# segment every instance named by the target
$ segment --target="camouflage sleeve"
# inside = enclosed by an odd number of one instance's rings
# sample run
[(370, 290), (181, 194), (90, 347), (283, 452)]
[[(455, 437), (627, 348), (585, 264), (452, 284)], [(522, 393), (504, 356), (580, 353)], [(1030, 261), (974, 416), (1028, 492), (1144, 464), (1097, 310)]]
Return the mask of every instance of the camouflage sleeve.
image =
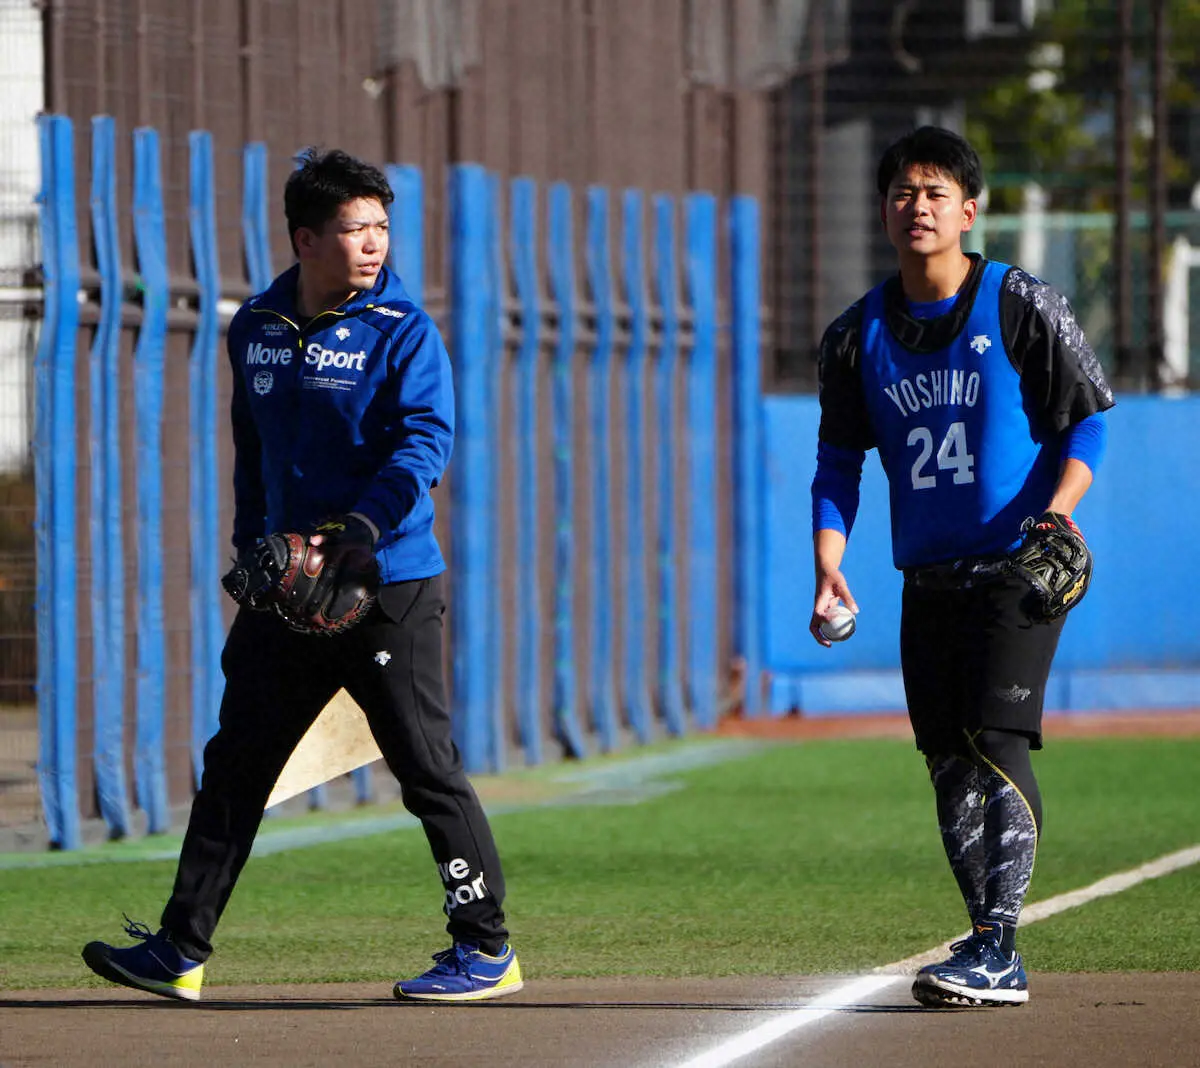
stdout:
[(853, 305), (828, 327), (821, 341), (819, 353), (819, 393), (821, 412), (819, 432), (819, 441), (842, 449), (867, 451), (875, 446), (875, 440), (864, 398), (860, 365), (860, 345), (862, 306), (860, 301)]
[(1113, 406), (1114, 400), (1099, 360), (1087, 340), (1067, 299), (1055, 289), (1019, 268), (1012, 268), (1007, 274), (1002, 288), (1000, 314), (1003, 339), (1010, 359), (1021, 377), (1022, 389), (1032, 415), (1046, 428), (1057, 433)]

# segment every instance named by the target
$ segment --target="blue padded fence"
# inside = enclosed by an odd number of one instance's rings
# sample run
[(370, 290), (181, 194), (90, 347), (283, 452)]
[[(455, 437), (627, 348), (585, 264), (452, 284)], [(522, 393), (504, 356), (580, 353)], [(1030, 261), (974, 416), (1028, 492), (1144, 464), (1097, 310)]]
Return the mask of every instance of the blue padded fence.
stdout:
[(192, 475), (189, 488), (189, 523), (192, 542), (190, 603), (191, 609), (192, 723), (191, 737), (194, 773), (197, 787), (203, 770), (203, 748), (216, 729), (222, 689), (220, 659), (224, 633), (219, 603), (211, 593), (217, 588), (220, 572), (217, 547), (223, 542), (218, 529), (219, 478), (217, 436), (218, 418), (217, 403), (219, 323), (217, 306), (221, 290), (217, 246), (212, 137), (206, 132), (197, 131), (189, 136), (190, 162), (189, 211), (190, 233), (199, 295), (197, 322), (189, 364), (189, 456)]
[[(754, 619), (744, 605), (719, 603), (718, 471), (754, 471), (759, 445), (757, 382), (757, 218), (749, 201), (724, 207), (706, 193), (675, 197), (500, 178), (466, 163), (449, 169), (445, 328), (455, 376), (458, 426), (454, 458), (440, 502), (449, 522), (451, 691), (456, 740), (470, 771), (501, 770), (514, 753), (526, 764), (614, 749), (716, 724), (721, 698), (720, 619)], [(220, 468), (228, 417), (218, 402), (229, 371), (220, 340), (230, 292), (261, 291), (272, 280), (272, 234), (282, 223), (272, 199), (265, 145), (243, 146), (241, 238), (245, 278), (223, 279), (218, 255), (214, 144), (204, 130), (188, 135), (186, 199), (190, 264), (186, 421), (167, 422), (165, 358), (179, 282), (169, 273), (162, 145), (154, 128), (132, 132), (132, 220), (120, 219), (116, 161), (124, 151), (113, 120), (100, 116), (90, 126), (91, 240), (99, 281), (86, 367), (89, 396), (81, 410), (90, 471), (83, 509), (76, 507), (74, 385), (79, 344), (80, 242), (75, 230), (74, 132), (66, 118), (40, 119), (44, 171), (41, 199), (46, 315), (35, 363), (35, 472), (37, 483), (39, 773), (47, 827), (56, 846), (77, 847), (83, 815), (99, 815), (113, 838), (129, 834), (135, 804), (152, 834), (170, 828), (173, 801), (195, 788), (219, 712), (224, 619), (219, 583), (226, 536), (219, 519), (230, 476)], [(424, 176), (414, 166), (390, 165), (393, 264), (417, 301), (426, 290)], [(173, 604), (164, 576), (164, 454), (186, 436), (188, 536), (192, 546), (186, 604)], [(86, 516), (91, 549), (89, 598), (93, 724), (85, 745), (77, 736), (77, 511)], [(731, 356), (736, 455), (718, 449), (719, 350)], [(83, 797), (76, 753), (90, 754), (96, 795)], [(168, 651), (166, 619), (187, 619), (186, 641)], [(132, 221), (134, 265), (123, 266), (118, 235)], [(372, 797), (370, 768), (353, 773), (358, 801)], [(189, 685), (167, 686), (183, 655)], [(123, 329), (134, 338), (132, 361), (121, 362)], [(718, 281), (722, 259), (732, 267), (728, 288)], [(739, 598), (752, 588), (752, 576), (738, 579)], [(308, 803), (323, 806), (328, 794), (318, 787)], [(134, 659), (134, 678), (125, 679), (126, 649)], [(726, 287), (733, 297), (727, 311), (717, 301)], [(168, 690), (189, 707), (168, 707)], [(136, 611), (124, 604), (129, 579)], [(749, 574), (738, 548), (738, 576)]]
[(133, 217), (142, 301), (143, 319), (133, 357), (136, 446), (137, 530), (138, 563), (135, 782), (138, 805), (147, 813), (149, 832), (167, 831), (170, 821), (163, 746), (166, 680), (166, 663), (163, 558), (162, 419), (164, 407), (164, 362), (170, 289), (158, 133), (149, 127), (134, 131)]
[(46, 319), (35, 360), (34, 464), (36, 487), (35, 526), (37, 557), (37, 609), (39, 726), (40, 744), (38, 772), (50, 843), (67, 850), (80, 844), (79, 808), (76, 798), (76, 609), (75, 434), (75, 354), (80, 270), (75, 215), (75, 173), (70, 119), (45, 115), (38, 120), (43, 170), (40, 198)]
[(125, 683), (125, 576), (120, 433), (119, 362), (122, 288), (116, 179), (116, 132), (114, 119), (104, 116), (93, 119), (91, 214), (97, 267), (100, 277), (100, 308), (89, 364), (91, 473), (92, 600), (94, 700), (93, 758), (99, 808), (113, 835), (124, 836), (130, 828), (123, 746)]

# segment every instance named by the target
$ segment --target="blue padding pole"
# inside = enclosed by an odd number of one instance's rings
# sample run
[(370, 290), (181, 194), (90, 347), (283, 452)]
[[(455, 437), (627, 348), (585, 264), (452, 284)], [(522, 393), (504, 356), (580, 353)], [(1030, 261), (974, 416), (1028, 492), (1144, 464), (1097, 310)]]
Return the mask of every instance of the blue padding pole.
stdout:
[(576, 329), (576, 302), (571, 191), (567, 184), (559, 181), (549, 187), (547, 253), (551, 286), (558, 313), (558, 336), (552, 361), (552, 400), (555, 538), (554, 567), (554, 711), (556, 732), (567, 756), (579, 758), (586, 754), (582, 732), (576, 717), (576, 679), (575, 675), (573, 597), (575, 555), (573, 510), (574, 506), (573, 437), (574, 421), (573, 361)]
[(243, 151), (243, 197), (242, 226), (248, 279), (252, 290), (257, 293), (267, 289), (273, 279), (270, 244), (268, 181), (268, 153), (266, 143), (253, 142), (245, 145)]
[(755, 198), (736, 195), (730, 205), (733, 414), (733, 477), (735, 584), (734, 603), (734, 648), (743, 663), (744, 686), (743, 713), (752, 717), (762, 712), (761, 675), (762, 668), (763, 532), (765, 525), (763, 478), (764, 463), (759, 322), (760, 307), (759, 208)]
[(688, 675), (692, 710), (697, 726), (708, 730), (716, 726), (718, 713), (716, 467), (716, 201), (710, 194), (696, 193), (685, 198), (686, 273), (693, 323), (693, 344), (688, 368), (689, 514), (689, 540)]
[(491, 470), (488, 389), (488, 357), (491, 344), (490, 299), (487, 290), (491, 274), (487, 214), (490, 208), (488, 175), (479, 165), (457, 165), (451, 168), (449, 183), (450, 246), (450, 319), (457, 413), (455, 464), (450, 482), (452, 492), (453, 600), (453, 711), (455, 738), (468, 771), (486, 771), (490, 720), (489, 636), (490, 598), (495, 594), (489, 581), (488, 558), (493, 519), (489, 512)]
[(502, 393), (506, 360), (503, 324), (504, 308), (507, 292), (503, 245), (501, 237), (501, 184), (497, 175), (488, 173), (487, 243), (489, 252), (490, 280), (487, 289), (490, 301), (488, 315), (491, 328), (488, 362), (489, 419), (491, 423), (491, 478), (489, 482), (489, 511), (491, 515), (488, 568), (492, 593), (490, 600), (490, 634), (491, 714), (489, 728), (489, 756), (491, 769), (495, 772), (503, 771), (507, 762), (506, 707), (505, 606), (500, 582), (503, 541), (502, 509), (503, 473), (499, 460), (502, 450)]
[(658, 604), (658, 668), (657, 693), (660, 710), (669, 733), (683, 734), (686, 725), (682, 698), (678, 626), (678, 593), (675, 569), (675, 458), (676, 366), (678, 351), (678, 280), (675, 241), (674, 201), (669, 195), (657, 195), (653, 198), (656, 293), (661, 313), (660, 353), (656, 369), (658, 439), (658, 536), (656, 565)]
[(423, 175), (417, 166), (391, 164), (384, 169), (395, 198), (389, 208), (390, 238), (389, 266), (399, 274), (410, 297), (419, 305), (423, 302), (424, 262), (424, 230)]
[(622, 200), (622, 270), (625, 301), (629, 310), (629, 343), (623, 366), (626, 419), (625, 469), (624, 473), (626, 529), (622, 576), (625, 588), (623, 706), (637, 741), (647, 744), (652, 738), (652, 714), (645, 660), (647, 640), (647, 568), (645, 544), (646, 501), (643, 466), (646, 461), (646, 377), (648, 317), (643, 232), (643, 198), (639, 190), (625, 190)]
[(58, 297), (61, 272), (58, 253), (56, 199), (60, 182), (55, 170), (54, 116), (38, 117), (41, 186), (38, 197), (42, 261), (44, 308), (38, 347), (34, 359), (34, 420), (32, 445), (35, 489), (36, 625), (37, 652), (36, 681), (39, 750), (38, 765), (41, 798), (50, 842), (62, 845), (63, 819), (59, 793), (58, 729), (56, 723), (54, 659), (54, 573), (51, 543), (52, 523), (52, 370), (61, 301)]
[(589, 376), (591, 428), (592, 502), (592, 542), (591, 581), (592, 621), (590, 699), (593, 721), (603, 751), (610, 752), (618, 748), (619, 734), (613, 683), (613, 590), (611, 532), (612, 518), (610, 472), (611, 436), (611, 374), (614, 322), (609, 234), (608, 192), (595, 186), (588, 190), (586, 261), (595, 319), (596, 336)]
[(191, 556), (192, 726), (191, 736), (194, 774), (197, 787), (203, 770), (203, 748), (217, 728), (222, 687), (220, 661), (224, 632), (219, 596), (219, 507), (216, 387), (218, 376), (219, 328), (217, 306), (220, 293), (220, 280), (216, 223), (212, 136), (204, 130), (189, 134), (190, 167), (189, 216), (193, 260), (199, 294), (198, 317), (189, 366), (189, 454), (191, 473), (189, 490), (190, 534), (193, 548)]
[(94, 703), (93, 755), (99, 809), (113, 839), (129, 833), (129, 810), (124, 754), (125, 587), (121, 485), (119, 359), (122, 289), (115, 165), (116, 132), (113, 118), (101, 115), (92, 119), (92, 159), (91, 218), (97, 268), (100, 276), (100, 310), (89, 361), (91, 477), (92, 600)]
[(134, 131), (134, 234), (143, 295), (143, 316), (133, 360), (136, 389), (134, 394), (138, 535), (138, 586), (135, 781), (138, 803), (147, 814), (149, 833), (169, 830), (169, 805), (165, 771), (164, 734), (166, 664), (162, 527), (162, 428), (169, 283), (158, 133), (145, 126)]
[[(270, 242), (268, 175), (268, 151), (265, 143), (253, 142), (245, 145), (243, 151), (243, 185), (242, 230), (248, 279), (252, 290), (257, 293), (266, 290), (274, 279)], [(327, 792), (322, 784), (307, 791), (306, 799), (309, 808), (315, 810), (326, 807)]]
[(42, 188), (39, 198), (42, 235), (45, 306), (43, 333), (35, 361), (35, 447), (37, 583), (38, 687), (40, 747), (39, 777), (50, 842), (58, 848), (75, 849), (81, 844), (76, 779), (76, 622), (77, 618), (75, 492), (75, 356), (80, 276), (74, 188), (73, 130), (70, 120), (62, 116), (43, 116), (38, 119), (42, 165)]
[(515, 549), (515, 625), (514, 631), (515, 695), (519, 735), (527, 764), (541, 764), (543, 757), (541, 720), (542, 696), (540, 663), (541, 625), (539, 567), (538, 420), (538, 383), (540, 318), (538, 280), (536, 218), (537, 188), (533, 179), (517, 178), (510, 183), (510, 256), (521, 324), (513, 381), (513, 418), (515, 449), (515, 525), (517, 533)]

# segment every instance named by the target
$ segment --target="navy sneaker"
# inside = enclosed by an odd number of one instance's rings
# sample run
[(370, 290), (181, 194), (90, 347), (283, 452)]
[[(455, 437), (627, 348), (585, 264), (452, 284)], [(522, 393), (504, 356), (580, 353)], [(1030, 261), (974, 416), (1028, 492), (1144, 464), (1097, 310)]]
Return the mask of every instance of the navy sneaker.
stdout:
[(182, 955), (163, 931), (152, 933), (147, 925), (133, 922), (126, 916), (125, 932), (140, 942), (137, 946), (119, 948), (97, 941), (89, 942), (82, 950), (83, 960), (95, 973), (112, 982), (167, 997), (192, 1001), (199, 1001), (205, 966)]
[(394, 989), (395, 998), (402, 1000), (438, 1001), (476, 1001), (504, 996), (522, 990), (523, 984), (519, 962), (511, 946), (505, 945), (499, 956), (492, 956), (469, 944), (457, 943), (450, 948), (434, 955), (435, 966), (415, 979), (396, 982)]
[(994, 929), (980, 923), (969, 937), (951, 945), (952, 956), (944, 962), (925, 966), (917, 974), (912, 990), (915, 999), (926, 1007), (1013, 1005), (1025, 1003), (1029, 997), (1027, 979), (1021, 956), (1014, 951), (1010, 956), (1004, 952)]

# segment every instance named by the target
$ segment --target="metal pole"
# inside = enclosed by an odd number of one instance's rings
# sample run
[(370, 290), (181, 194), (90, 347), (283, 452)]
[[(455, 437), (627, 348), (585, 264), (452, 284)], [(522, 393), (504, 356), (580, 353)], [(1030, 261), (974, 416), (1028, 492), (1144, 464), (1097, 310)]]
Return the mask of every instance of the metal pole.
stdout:
[[(824, 165), (823, 155), (826, 112), (825, 101), (827, 84), (824, 42), (824, 4), (813, 4), (810, 13), (811, 70), (809, 75), (808, 148), (809, 187), (807, 193), (807, 243), (809, 252), (808, 327), (810, 336), (806, 339), (815, 350), (820, 339), (823, 302), (822, 269), (822, 204), (824, 197), (822, 174)], [(815, 373), (815, 365), (806, 368), (808, 376)]]
[(1151, 80), (1153, 129), (1149, 166), (1150, 185), (1149, 298), (1148, 367), (1151, 384), (1163, 384), (1165, 380), (1164, 273), (1166, 244), (1165, 221), (1167, 193), (1166, 179), (1167, 105), (1166, 75), (1167, 61), (1167, 23), (1166, 0), (1152, 0), (1152, 38)]
[(1115, 130), (1116, 185), (1113, 259), (1116, 273), (1114, 303), (1116, 377), (1127, 384), (1138, 382), (1142, 377), (1140, 369), (1134, 366), (1131, 338), (1132, 309), (1130, 248), (1132, 92), (1131, 88), (1133, 0), (1118, 0), (1117, 85), (1115, 108)]

